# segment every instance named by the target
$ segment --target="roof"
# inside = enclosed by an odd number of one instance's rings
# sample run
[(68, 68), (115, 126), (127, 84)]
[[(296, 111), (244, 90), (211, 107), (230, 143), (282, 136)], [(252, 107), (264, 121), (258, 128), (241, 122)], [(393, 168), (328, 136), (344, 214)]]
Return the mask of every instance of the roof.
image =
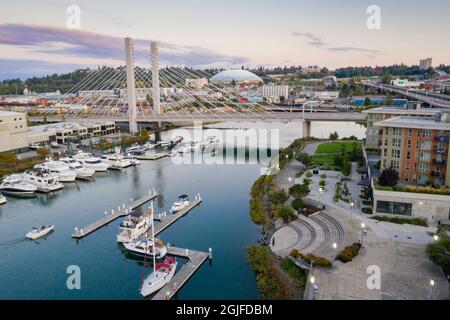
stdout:
[(23, 116), (26, 114), (24, 113), (14, 112), (2, 110), (0, 110), (0, 116), (12, 116), (16, 115), (17, 116)]
[(400, 117), (396, 117), (392, 118), (382, 121), (376, 123), (375, 126), (384, 127), (410, 128), (422, 129), (450, 131), (450, 122), (437, 122), (434, 118), (426, 117), (412, 117), (402, 116)]
[(252, 81), (263, 82), (261, 78), (254, 74), (246, 70), (236, 69), (231, 69), (233, 70), (229, 70), (223, 71), (217, 74), (210, 79), (211, 82), (230, 82), (234, 80), (235, 81)]

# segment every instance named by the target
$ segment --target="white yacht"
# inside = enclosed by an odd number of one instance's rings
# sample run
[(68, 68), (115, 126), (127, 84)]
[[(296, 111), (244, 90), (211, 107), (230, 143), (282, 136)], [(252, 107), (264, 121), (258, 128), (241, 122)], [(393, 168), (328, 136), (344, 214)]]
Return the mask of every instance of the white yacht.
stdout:
[(20, 196), (24, 196), (33, 195), (37, 190), (37, 186), (27, 183), (23, 181), (23, 174), (14, 174), (7, 177), (1, 182), (0, 186), (0, 190), (3, 194)]
[(34, 240), (39, 238), (49, 233), (54, 230), (54, 226), (52, 225), (48, 225), (37, 228), (35, 226), (32, 231), (28, 232), (26, 235), (27, 238)]
[(156, 148), (157, 146), (156, 144), (148, 142), (146, 142), (143, 146), (148, 150), (150, 150)]
[(96, 171), (94, 169), (90, 169), (84, 166), (81, 162), (69, 157), (66, 158), (64, 158), (60, 159), (60, 161), (67, 165), (70, 169), (76, 173), (76, 178), (81, 179), (90, 179)]
[(59, 182), (63, 182), (66, 183), (70, 182), (74, 182), (77, 176), (77, 174), (73, 171), (63, 162), (50, 160), (46, 162), (41, 164), (36, 165), (35, 168), (47, 170), (52, 174), (53, 174), (57, 177)]
[(138, 159), (131, 154), (129, 154), (125, 156), (124, 159), (130, 161), (131, 165), (133, 166), (140, 165), (141, 163)]
[(37, 187), (37, 191), (46, 193), (59, 190), (65, 186), (57, 180), (59, 179), (56, 177), (47, 170), (35, 168), (27, 171), (23, 175), (23, 181), (27, 183), (31, 184)]
[(2, 205), (6, 203), (7, 201), (5, 197), (0, 193), (0, 205)]
[[(138, 240), (133, 242), (125, 243), (124, 242), (124, 246), (128, 251), (131, 254), (138, 257), (144, 257), (153, 255), (153, 246), (152, 242), (145, 239), (146, 240)], [(156, 252), (155, 253), (157, 259), (163, 259), (167, 253), (167, 249), (159, 239), (155, 241)]]
[(171, 212), (174, 213), (179, 211), (188, 206), (189, 206), (190, 202), (188, 196), (185, 194), (183, 194), (178, 197), (178, 198), (174, 203), (171, 208)]
[(151, 223), (151, 217), (148, 213), (144, 214), (140, 214), (133, 212), (120, 224), (119, 228), (120, 232), (117, 236), (117, 241), (119, 242), (126, 243), (131, 242), (136, 240), (143, 235), (149, 230)]
[(100, 158), (94, 157), (91, 154), (80, 151), (75, 155), (73, 157), (74, 159), (82, 163), (86, 168), (94, 170), (97, 172), (106, 172), (110, 166), (110, 164), (102, 161)]
[(125, 159), (122, 155), (115, 153), (113, 154), (106, 154), (101, 157), (102, 161), (109, 164), (110, 165), (109, 169), (116, 170), (121, 170), (128, 167), (132, 165), (130, 161)]

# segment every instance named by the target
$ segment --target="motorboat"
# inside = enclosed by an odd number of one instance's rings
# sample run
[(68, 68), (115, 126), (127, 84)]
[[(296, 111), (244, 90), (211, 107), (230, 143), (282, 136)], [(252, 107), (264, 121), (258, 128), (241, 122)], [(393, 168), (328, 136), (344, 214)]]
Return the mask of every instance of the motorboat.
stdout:
[(0, 192), (0, 205), (2, 205), (6, 203), (7, 201), (7, 200)]
[(151, 219), (148, 213), (142, 214), (136, 212), (132, 212), (132, 213), (128, 215), (126, 219), (120, 224), (119, 228), (120, 232), (117, 236), (117, 241), (122, 243), (126, 243), (134, 241), (145, 234), (149, 230), (151, 223)]
[(56, 161), (50, 160), (46, 162), (41, 164), (36, 165), (35, 168), (47, 170), (52, 174), (53, 174), (57, 177), (59, 182), (67, 183), (72, 182), (74, 182), (77, 176), (77, 173), (75, 172), (68, 166), (63, 162), (61, 161)]
[(178, 212), (179, 211), (188, 206), (189, 206), (190, 202), (188, 196), (185, 194), (183, 194), (178, 197), (178, 198), (174, 203), (171, 208), (172, 213)]
[(13, 174), (3, 179), (0, 185), (0, 191), (4, 194), (8, 195), (25, 196), (32, 195), (39, 189), (34, 185), (30, 184), (23, 181), (23, 174)]
[(44, 169), (34, 168), (35, 169), (27, 170), (23, 175), (23, 181), (27, 183), (31, 184), (37, 187), (37, 191), (45, 193), (56, 191), (64, 188), (64, 186), (58, 179), (55, 175), (50, 173), (48, 170)]
[(113, 154), (106, 154), (101, 157), (102, 161), (109, 164), (109, 169), (116, 170), (121, 170), (128, 167), (132, 165), (130, 161), (125, 159), (122, 155), (115, 153), (111, 153)]
[(153, 149), (157, 147), (157, 144), (152, 143), (150, 142), (146, 142), (143, 146), (148, 150), (149, 150)]
[(140, 165), (141, 163), (137, 158), (130, 154), (129, 154), (125, 156), (124, 159), (129, 161), (130, 162), (132, 166)]
[(34, 240), (44, 236), (54, 230), (54, 226), (52, 225), (47, 225), (38, 228), (34, 227), (32, 231), (28, 232), (26, 235), (27, 238)]
[(172, 140), (163, 140), (159, 142), (158, 145), (163, 148), (165, 148), (171, 146), (173, 144)]
[[(124, 243), (124, 246), (128, 251), (132, 255), (140, 257), (144, 257), (153, 255), (153, 246), (152, 242), (145, 239), (146, 240), (139, 240), (127, 243)], [(156, 251), (155, 254), (157, 259), (163, 259), (167, 253), (167, 248), (164, 246), (162, 241), (158, 239), (155, 242)]]
[(95, 171), (96, 170), (85, 167), (81, 162), (74, 159), (70, 157), (66, 157), (68, 158), (63, 158), (59, 160), (69, 167), (72, 171), (76, 173), (76, 178), (79, 179), (89, 179), (94, 175)]
[(142, 146), (136, 144), (127, 149), (127, 152), (134, 155), (144, 155), (148, 148), (144, 145)]
[(154, 263), (154, 270), (144, 281), (140, 291), (141, 295), (145, 297), (154, 293), (159, 290), (167, 284), (173, 277), (175, 273), (177, 267), (177, 263), (176, 258), (172, 257), (166, 257), (163, 262), (159, 263)]
[(94, 172), (106, 172), (110, 166), (110, 164), (102, 161), (100, 158), (94, 157), (91, 154), (80, 151), (72, 157), (74, 159), (82, 163), (86, 168), (91, 169), (96, 171)]

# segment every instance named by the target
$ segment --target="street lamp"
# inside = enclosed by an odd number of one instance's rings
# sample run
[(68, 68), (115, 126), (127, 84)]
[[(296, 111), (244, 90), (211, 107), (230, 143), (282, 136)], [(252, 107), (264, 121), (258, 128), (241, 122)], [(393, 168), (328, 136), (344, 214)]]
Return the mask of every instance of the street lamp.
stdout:
[(438, 235), (434, 235), (433, 238), (436, 242), (437, 241), (439, 240), (439, 236)]
[(363, 248), (363, 242), (365, 233), (367, 232), (365, 228), (365, 223), (361, 223), (361, 239), (360, 244), (361, 242), (361, 248)]
[(355, 205), (355, 204), (352, 200), (350, 204), (351, 208), (351, 221), (353, 218), (353, 209)]
[(429, 300), (432, 300), (433, 298), (433, 288), (435, 284), (434, 280), (431, 279), (430, 282), (430, 289), (429, 296)]
[[(335, 252), (338, 246), (336, 242), (333, 242), (332, 247)], [(335, 268), (335, 257), (333, 257), (332, 262), (332, 266), (334, 270)]]
[(286, 162), (285, 165), (287, 169), (289, 155), (285, 155)]

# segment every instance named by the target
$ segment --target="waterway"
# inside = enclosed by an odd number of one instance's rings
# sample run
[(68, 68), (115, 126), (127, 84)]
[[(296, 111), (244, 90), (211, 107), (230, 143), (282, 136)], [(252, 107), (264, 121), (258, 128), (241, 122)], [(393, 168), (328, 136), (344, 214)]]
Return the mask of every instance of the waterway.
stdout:
[[(161, 234), (160, 238), (179, 247), (207, 251), (210, 246), (213, 250), (213, 260), (204, 264), (179, 292), (175, 299), (258, 299), (259, 295), (254, 275), (247, 263), (245, 248), (255, 243), (261, 236), (259, 228), (252, 223), (248, 214), (249, 189), (260, 173), (260, 164), (200, 164), (176, 165), (170, 157), (156, 161), (143, 161), (141, 165), (118, 172), (111, 171), (104, 174), (96, 174), (94, 180), (66, 185), (65, 189), (54, 194), (40, 195), (31, 199), (8, 198), (8, 203), (0, 207), (0, 299), (141, 299), (139, 289), (143, 275), (148, 275), (151, 269), (144, 270), (142, 262), (129, 258), (116, 240), (120, 219), (79, 241), (70, 238), (74, 228), (86, 225), (101, 217), (104, 213), (145, 193), (152, 188), (156, 188), (160, 194), (155, 203), (158, 212), (167, 211), (180, 193), (187, 193), (192, 197), (199, 192), (205, 201)], [(338, 131), (341, 137), (353, 135), (364, 137), (365, 128), (351, 123), (313, 123), (312, 134), (319, 137), (327, 137), (331, 131)], [(280, 146), (286, 146), (302, 132), (298, 124), (274, 125), (270, 128), (280, 129)], [(39, 226), (45, 224), (55, 224), (55, 231), (43, 239), (36, 241), (27, 240), (24, 236), (33, 226)], [(79, 266), (81, 273), (81, 289), (68, 290), (66, 269), (71, 265)], [(218, 124), (214, 126), (232, 127), (236, 124)], [(165, 132), (163, 137), (170, 137), (174, 132)], [(261, 126), (253, 124), (253, 129)]]

